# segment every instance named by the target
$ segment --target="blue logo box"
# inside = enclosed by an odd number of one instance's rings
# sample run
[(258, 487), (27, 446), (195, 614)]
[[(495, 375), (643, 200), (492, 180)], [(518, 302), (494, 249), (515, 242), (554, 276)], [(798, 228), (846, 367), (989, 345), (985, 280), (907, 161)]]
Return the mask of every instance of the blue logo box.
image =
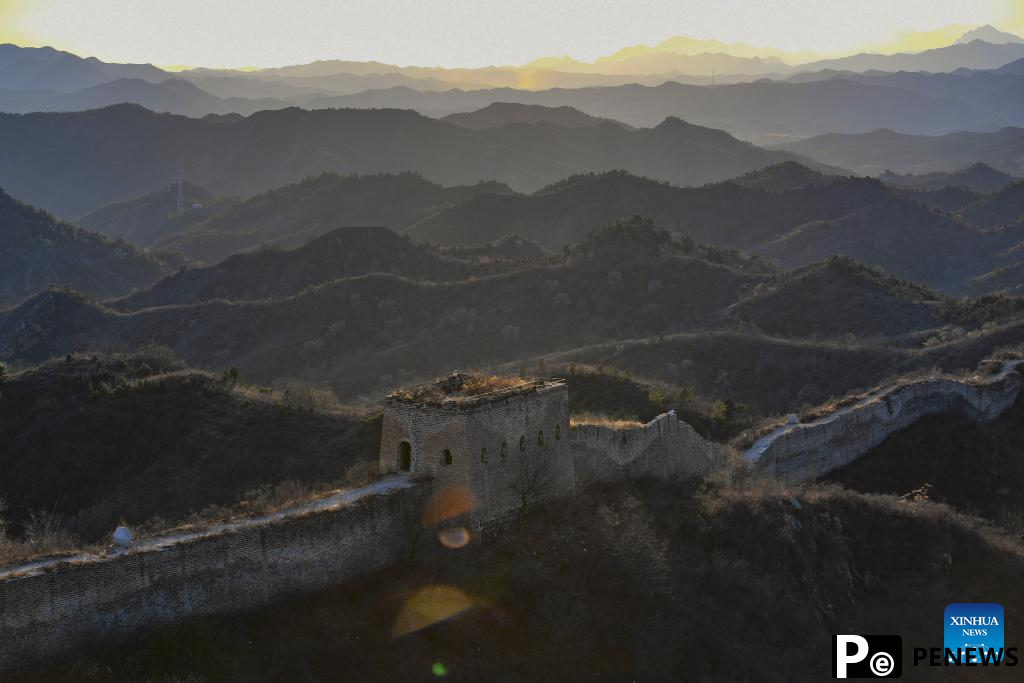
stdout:
[[(994, 650), (995, 659), (988, 659), (991, 663), (1002, 658), (1001, 651), (1004, 647), (1004, 609), (997, 603), (953, 603), (946, 607), (944, 615), (944, 647), (955, 655), (958, 647), (961, 651), (961, 664), (981, 664), (983, 655), (988, 658), (989, 650)], [(969, 648), (977, 648), (971, 654), (965, 652)]]

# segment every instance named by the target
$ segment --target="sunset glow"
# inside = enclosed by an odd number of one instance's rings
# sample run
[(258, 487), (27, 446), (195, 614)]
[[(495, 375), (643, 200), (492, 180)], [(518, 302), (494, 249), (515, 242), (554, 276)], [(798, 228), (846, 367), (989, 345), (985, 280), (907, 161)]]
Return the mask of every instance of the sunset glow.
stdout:
[(154, 0), (101, 0), (85, 3), (72, 0), (0, 0), (0, 41), (29, 45), (47, 45), (107, 60), (177, 65), (224, 66), (277, 66), (323, 59), (375, 60), (405, 65), (472, 66), (526, 63), (542, 57), (564, 55), (589, 62), (628, 46), (654, 45), (676, 35), (822, 55), (865, 49), (880, 51), (920, 50), (949, 44), (965, 27), (990, 24), (1007, 31), (1024, 28), (1024, 11), (1015, 0), (980, 0), (970, 3), (906, 0), (897, 4), (883, 0), (788, 0), (755, 4), (740, 0), (702, 3), (691, 0), (637, 0), (633, 2), (570, 0), (553, 5), (539, 0), (464, 2), (460, 0), (384, 0), (368, 3), (310, 0), (297, 4), (258, 0), (225, 0), (214, 3), (192, 0), (167, 3)]

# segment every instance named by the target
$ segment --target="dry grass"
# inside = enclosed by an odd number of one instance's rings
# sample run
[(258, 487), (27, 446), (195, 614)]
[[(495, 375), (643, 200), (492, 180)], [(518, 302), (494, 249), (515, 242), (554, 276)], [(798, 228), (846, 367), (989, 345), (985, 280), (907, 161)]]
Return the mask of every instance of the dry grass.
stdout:
[(246, 518), (270, 514), (298, 507), (332, 495), (340, 491), (365, 486), (378, 478), (378, 463), (374, 461), (363, 461), (350, 466), (340, 481), (313, 485), (307, 485), (294, 480), (287, 480), (274, 485), (266, 485), (248, 492), (237, 502), (230, 506), (210, 505), (188, 516), (184, 524), (170, 523), (160, 518), (150, 519), (137, 530), (139, 537), (151, 537), (172, 532), (193, 531)]
[(479, 373), (453, 373), (448, 376), (435, 381), (398, 389), (390, 395), (405, 401), (423, 404), (454, 403), (468, 403), (487, 395), (509, 394), (534, 386), (540, 381), (536, 378)]
[[(183, 524), (169, 522), (158, 516), (133, 529), (137, 540), (174, 532), (199, 531), (210, 526), (273, 513), (301, 506), (332, 495), (341, 490), (363, 487), (378, 477), (377, 461), (364, 461), (350, 466), (341, 480), (330, 484), (311, 486), (292, 480), (287, 480), (274, 485), (267, 485), (246, 493), (242, 499), (230, 506), (210, 505), (190, 515)], [(99, 554), (106, 548), (102, 543), (84, 547), (77, 537), (63, 528), (57, 515), (46, 511), (34, 511), (30, 513), (23, 536), (17, 540), (7, 535), (8, 526), (2, 516), (6, 504), (0, 498), (0, 566), (22, 563), (45, 557), (85, 552)]]
[(643, 423), (636, 419), (618, 418), (590, 412), (575, 414), (570, 417), (570, 427), (575, 427), (581, 425), (599, 426), (614, 430), (635, 429), (643, 426)]
[(21, 538), (14, 539), (8, 535), (8, 525), (2, 516), (7, 506), (0, 498), (0, 566), (23, 562), (42, 557), (71, 553), (80, 546), (78, 539), (62, 527), (59, 517), (54, 513), (43, 510), (29, 512), (28, 520), (24, 524), (24, 532)]

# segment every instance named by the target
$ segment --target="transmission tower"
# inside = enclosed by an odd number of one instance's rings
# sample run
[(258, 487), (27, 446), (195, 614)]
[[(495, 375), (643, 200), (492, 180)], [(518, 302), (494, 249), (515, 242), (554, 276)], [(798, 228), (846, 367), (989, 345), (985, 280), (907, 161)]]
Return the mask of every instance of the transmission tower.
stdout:
[(177, 215), (183, 215), (184, 211), (184, 201), (183, 192), (184, 172), (183, 161), (179, 158), (177, 165), (177, 174), (176, 178), (177, 192), (177, 205), (176, 207)]

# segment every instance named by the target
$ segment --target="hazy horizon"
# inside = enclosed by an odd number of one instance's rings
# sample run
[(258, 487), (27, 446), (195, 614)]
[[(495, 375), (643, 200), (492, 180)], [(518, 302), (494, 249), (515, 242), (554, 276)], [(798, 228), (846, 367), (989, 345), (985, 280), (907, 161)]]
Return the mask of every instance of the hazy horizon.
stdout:
[[(1024, 9), (1012, 0), (981, 0), (970, 5), (911, 0), (895, 5), (879, 0), (861, 2), (790, 0), (754, 7), (739, 0), (729, 0), (710, 6), (694, 1), (643, 0), (631, 3), (607, 2), (597, 9), (582, 0), (570, 0), (554, 7), (532, 0), (509, 3), (478, 3), (468, 9), (455, 0), (416, 3), (409, 0), (386, 0), (369, 6), (318, 0), (287, 6), (265, 0), (210, 3), (186, 0), (169, 5), (151, 0), (103, 0), (85, 5), (67, 0), (0, 0), (0, 41), (26, 46), (48, 46), (113, 62), (150, 63), (171, 68), (272, 68), (321, 60), (376, 61), (404, 66), (447, 67), (525, 66), (536, 60), (566, 56), (586, 63), (632, 48), (650, 47), (675, 37), (755, 47), (764, 56), (782, 55), (796, 62), (863, 51), (882, 52), (917, 51), (947, 45), (970, 28), (987, 25), (1012, 33), (1024, 33)], [(416, 33), (394, 31), (396, 16), (403, 26), (416, 26)]]

